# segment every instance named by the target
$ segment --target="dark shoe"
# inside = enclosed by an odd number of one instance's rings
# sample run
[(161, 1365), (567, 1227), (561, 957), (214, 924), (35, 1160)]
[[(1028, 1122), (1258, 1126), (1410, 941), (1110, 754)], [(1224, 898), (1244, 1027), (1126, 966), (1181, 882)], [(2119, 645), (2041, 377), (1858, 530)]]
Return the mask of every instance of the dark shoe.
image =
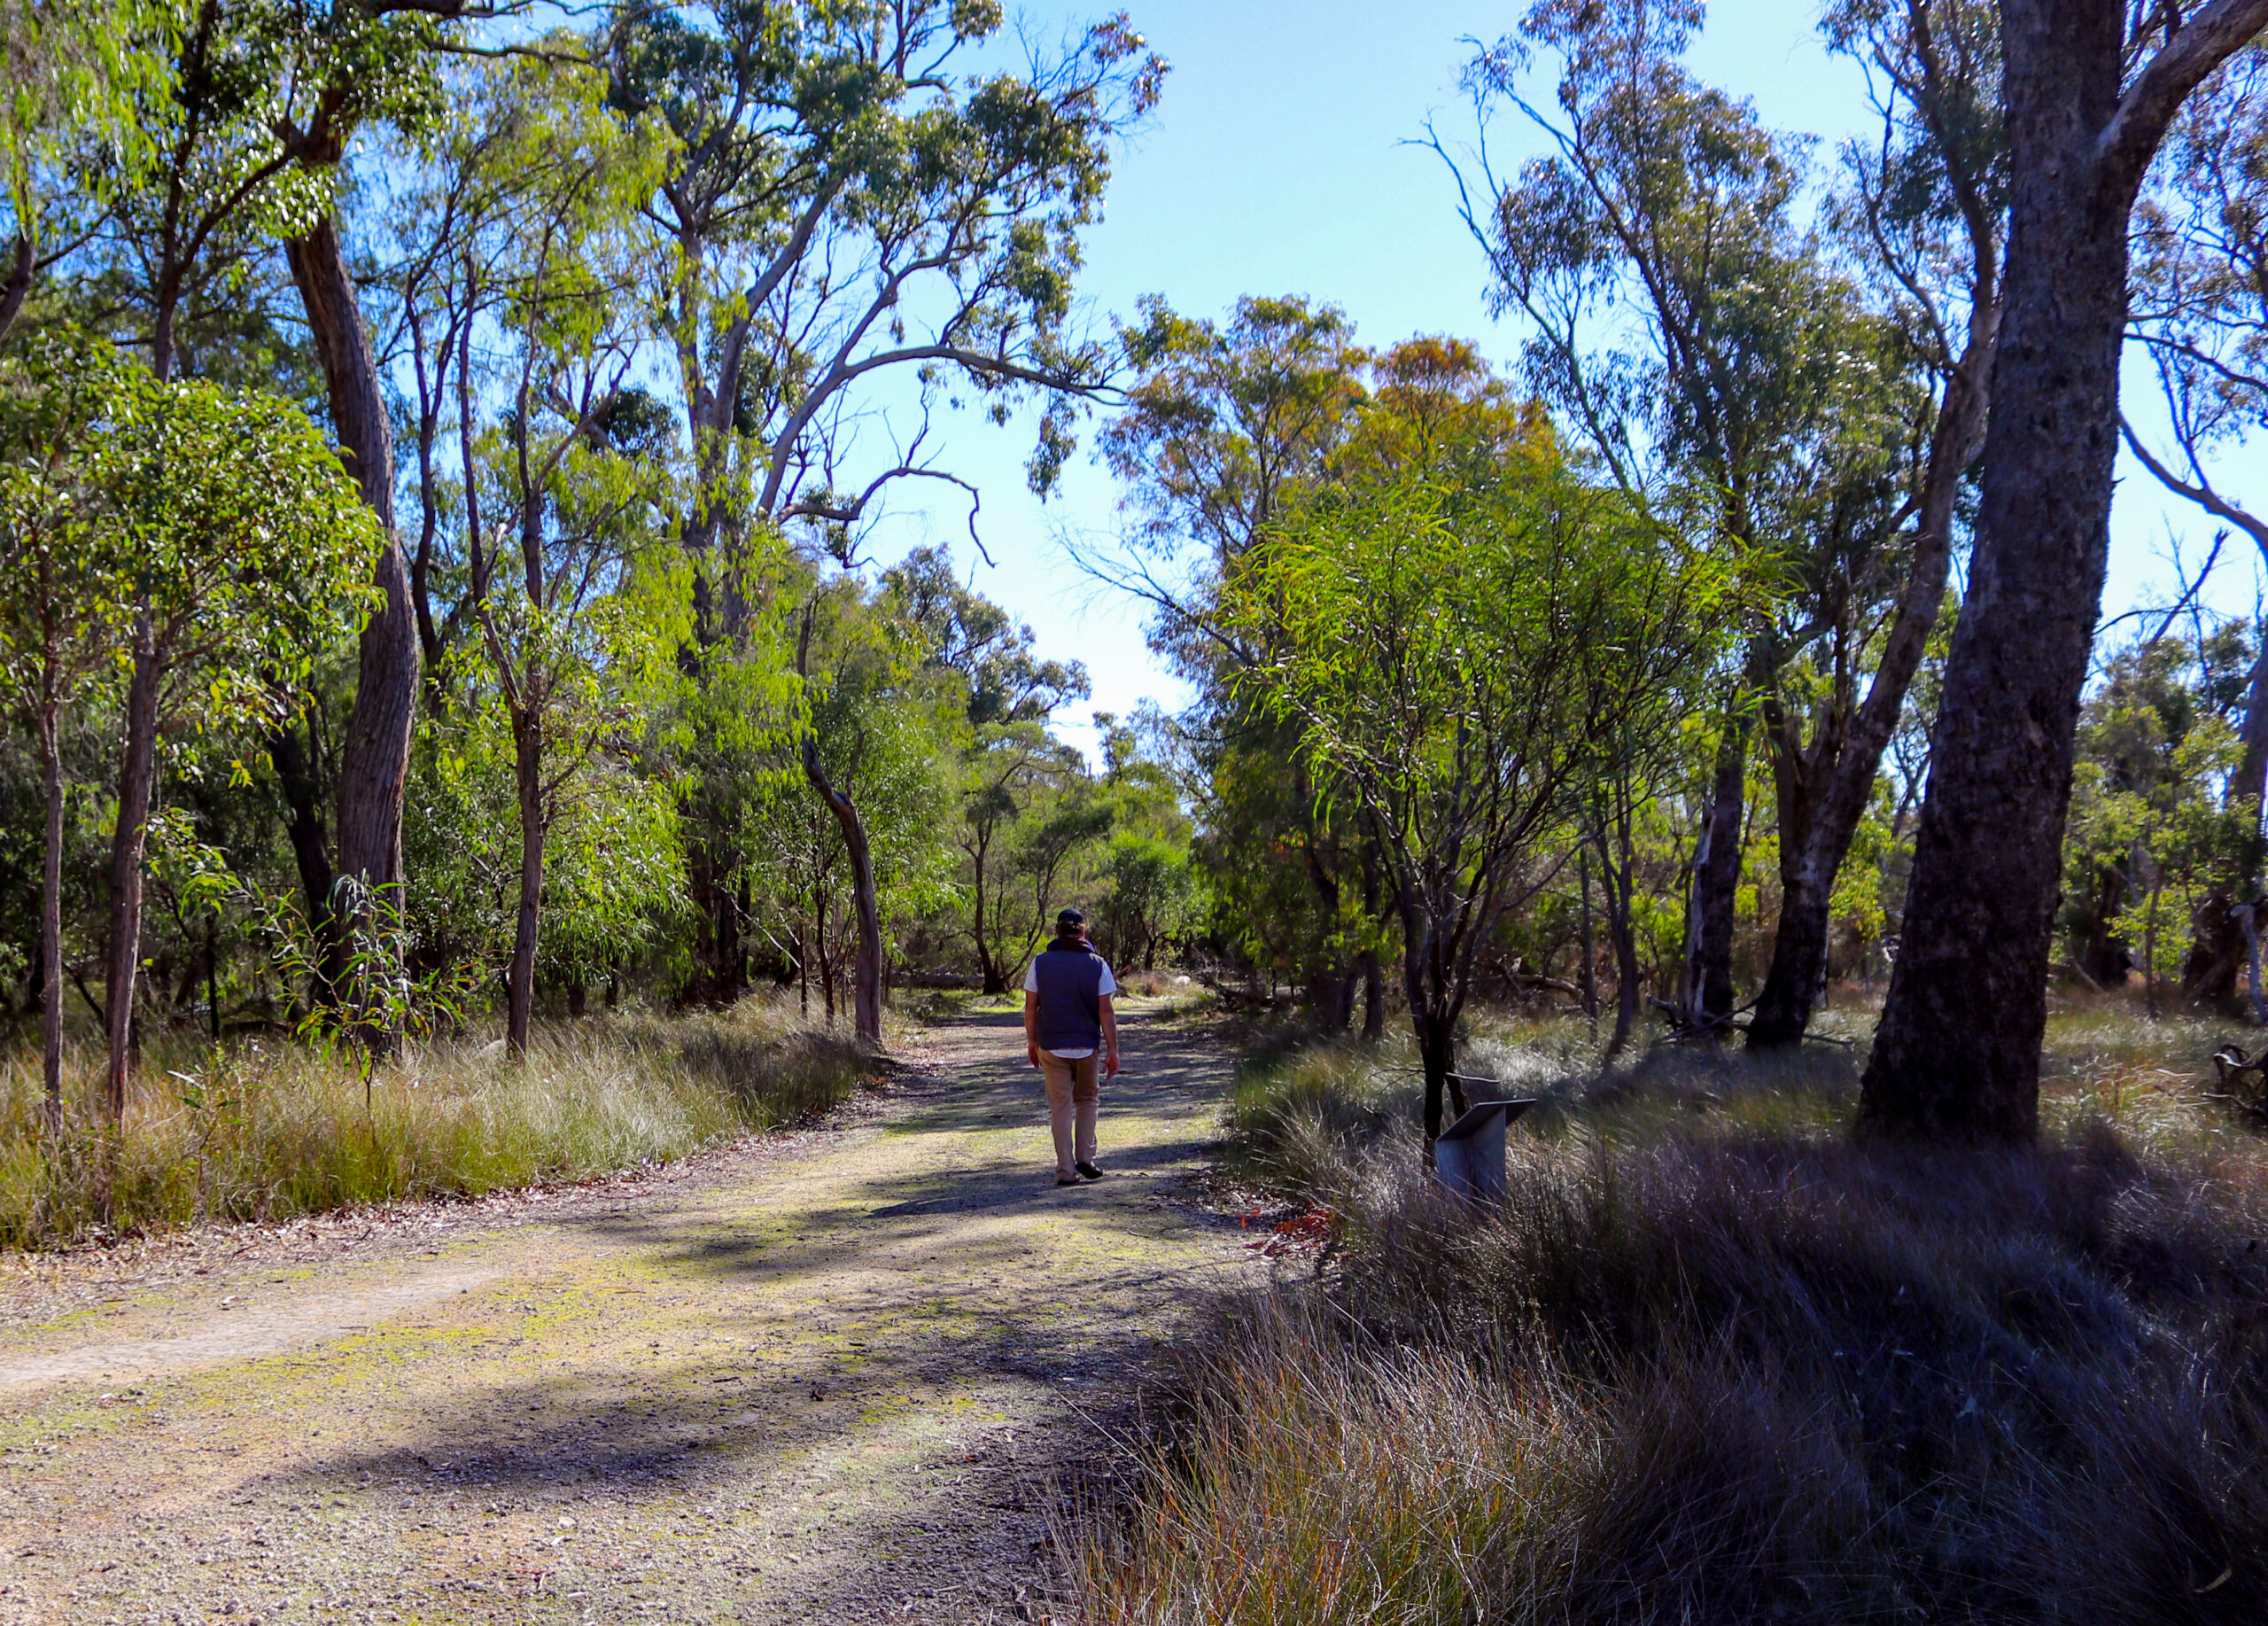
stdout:
[(1080, 1175), (1089, 1181), (1098, 1180), (1103, 1178), (1106, 1172), (1092, 1162), (1081, 1162), (1074, 1164)]
[(1067, 1176), (1059, 1174), (1056, 1179), (1055, 1184), (1058, 1187), (1076, 1186), (1082, 1182), (1075, 1176)]

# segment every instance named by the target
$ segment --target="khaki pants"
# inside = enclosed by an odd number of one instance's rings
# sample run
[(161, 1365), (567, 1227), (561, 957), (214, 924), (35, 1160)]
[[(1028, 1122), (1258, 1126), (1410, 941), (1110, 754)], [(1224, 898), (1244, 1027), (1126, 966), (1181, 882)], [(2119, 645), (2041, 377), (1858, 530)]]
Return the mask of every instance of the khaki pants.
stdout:
[(1044, 1050), (1039, 1052), (1060, 1178), (1076, 1175), (1075, 1162), (1092, 1162), (1096, 1155), (1096, 1125), (1099, 1104), (1098, 1054), (1076, 1059), (1061, 1059)]

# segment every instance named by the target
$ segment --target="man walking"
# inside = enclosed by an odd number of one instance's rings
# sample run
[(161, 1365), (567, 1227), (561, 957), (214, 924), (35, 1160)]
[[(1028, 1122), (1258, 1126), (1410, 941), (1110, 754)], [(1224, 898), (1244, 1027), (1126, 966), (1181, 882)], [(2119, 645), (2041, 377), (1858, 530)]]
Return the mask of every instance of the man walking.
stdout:
[(1024, 1024), (1030, 1063), (1044, 1073), (1060, 1186), (1104, 1177), (1095, 1160), (1099, 1090), (1096, 1050), (1102, 1048), (1102, 1076), (1115, 1076), (1119, 1070), (1117, 1030), (1111, 1000), (1117, 988), (1109, 966), (1085, 939), (1084, 914), (1068, 907), (1057, 915), (1055, 939), (1031, 961), (1025, 981)]

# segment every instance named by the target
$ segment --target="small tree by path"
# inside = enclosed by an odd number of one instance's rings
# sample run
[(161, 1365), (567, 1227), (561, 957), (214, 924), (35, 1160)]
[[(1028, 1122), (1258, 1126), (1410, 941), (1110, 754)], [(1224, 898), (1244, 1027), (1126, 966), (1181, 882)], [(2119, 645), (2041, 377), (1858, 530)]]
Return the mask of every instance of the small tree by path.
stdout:
[(63, 847), (66, 797), (60, 729), (69, 710), (111, 665), (124, 626), (126, 561), (113, 532), (97, 522), (99, 499), (79, 454), (101, 401), (100, 375), (81, 354), (42, 349), (0, 377), (0, 696), (35, 735), (41, 762), (44, 813), (38, 975), (41, 992), (44, 1114), (51, 1133), (61, 1127)]
[[(1326, 489), (1257, 543), (1223, 587), (1228, 615), (1254, 645), (1274, 651), (1243, 681), (1302, 729), (1302, 751), (1356, 806), (1376, 841), (1387, 891), (1402, 926), (1404, 987), (1425, 1077), (1425, 1130), (1429, 1148), (1442, 1129), (1444, 1096), (1461, 1112), (1465, 1102), (1451, 1074), (1453, 1044), (1478, 954), (1499, 917), (1557, 872), (1538, 860), (1542, 840), (1567, 828), (1616, 760), (1667, 735), (1693, 675), (1715, 652), (1729, 596), (1725, 575), (1611, 494), (1574, 478), (1542, 433), (1524, 448), (1487, 447), (1426, 419), (1421, 401), (1409, 421), (1386, 427), (1363, 475)], [(1485, 409), (1465, 418), (1464, 429), (1502, 430)]]
[(198, 381), (166, 384), (122, 368), (108, 377), (105, 402), (77, 453), (99, 502), (91, 519), (119, 552), (127, 679), (111, 871), (106, 1102), (113, 1117), (122, 1113), (130, 1064), (134, 1000), (139, 958), (144, 851), (161, 735), (183, 725), (208, 728), (273, 715), (278, 694), (302, 675), (323, 641), (352, 630), (373, 601), (366, 583), (382, 534), (331, 450), (298, 408), (277, 399), (230, 393)]

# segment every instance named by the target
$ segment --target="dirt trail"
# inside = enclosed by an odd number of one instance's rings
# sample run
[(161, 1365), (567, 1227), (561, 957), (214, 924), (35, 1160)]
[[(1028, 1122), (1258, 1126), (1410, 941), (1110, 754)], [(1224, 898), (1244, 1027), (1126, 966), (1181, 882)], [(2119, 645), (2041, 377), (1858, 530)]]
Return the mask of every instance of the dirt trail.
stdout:
[(1057, 1190), (1037, 1091), (1012, 1017), (976, 1016), (933, 1033), (920, 1063), (871, 1107), (819, 1132), (720, 1153), (647, 1186), (556, 1195), (515, 1223), (435, 1214), (395, 1248), (305, 1255), (260, 1248), (90, 1306), (50, 1291), (0, 1324), (0, 1622), (105, 1622), (984, 1620), (1046, 1618), (1049, 1484), (1099, 1458), (1134, 1375), (1197, 1290), (1240, 1268), (1237, 1234), (1170, 1194), (1200, 1159), (1223, 1063), (1203, 1042), (1136, 1016), (1127, 1025), (1130, 1074), (1105, 1093), (1102, 1183)]

